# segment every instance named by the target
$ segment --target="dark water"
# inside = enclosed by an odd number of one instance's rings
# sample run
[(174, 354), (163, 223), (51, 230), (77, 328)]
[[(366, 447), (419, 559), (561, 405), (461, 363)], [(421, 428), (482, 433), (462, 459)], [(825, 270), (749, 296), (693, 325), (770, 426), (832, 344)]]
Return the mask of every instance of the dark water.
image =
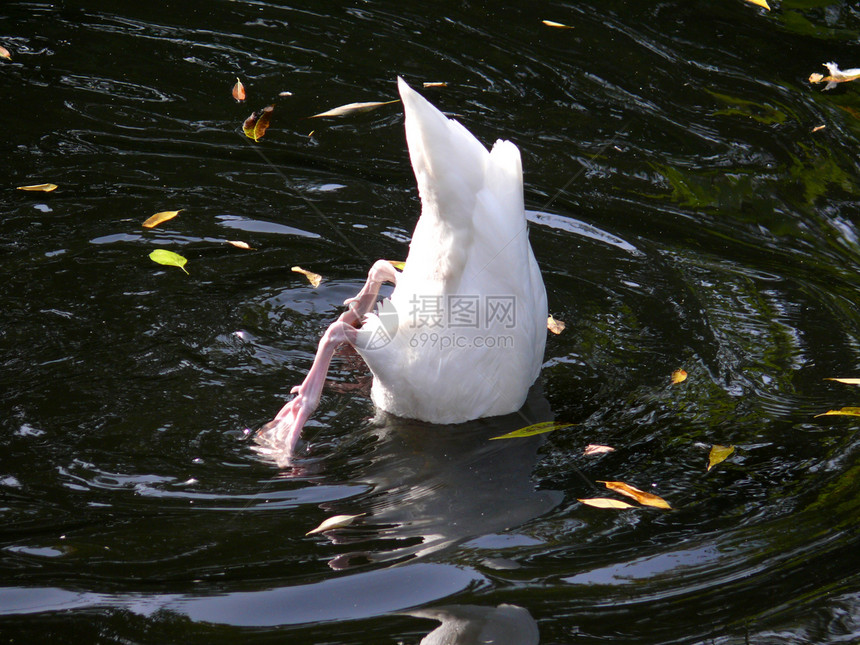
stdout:
[[(333, 3), (291, 8), (276, 2), (5, 2), (0, 9), (0, 41), (13, 56), (1, 65), (5, 197), (2, 204), (2, 433), (0, 437), (0, 634), (5, 642), (134, 643), (417, 643), (443, 620), (495, 625), (514, 642), (571, 643), (839, 643), (860, 641), (860, 444), (852, 418), (813, 415), (860, 402), (860, 390), (824, 378), (860, 376), (860, 317), (857, 310), (860, 86), (848, 82), (827, 93), (805, 81), (825, 60), (860, 68), (860, 11), (855, 3), (815, 0), (775, 1), (770, 13), (741, 1), (522, 3), (508, 7), (453, 3)], [(488, 438), (523, 425), (517, 416), (440, 429), (389, 419), (373, 423), (364, 370), (348, 355), (337, 361), (319, 412), (306, 430), (307, 452), (300, 472), (281, 471), (255, 454), (241, 432), (269, 420), (308, 367), (320, 333), (361, 285), (374, 258), (401, 258), (419, 210), (397, 105), (326, 123), (305, 117), (342, 104), (395, 98), (397, 74), (414, 84), (443, 80), (449, 87), (423, 92), (487, 143), (509, 137), (522, 148), (533, 246), (545, 276), (551, 310), (568, 328), (549, 339), (541, 385), (528, 403), (528, 417), (578, 423), (541, 439), (488, 443)], [(676, 510), (604, 511), (583, 506), (576, 499), (606, 495), (597, 480), (622, 480), (664, 496)], [(273, 126), (257, 145), (242, 137), (241, 121), (274, 100)], [(363, 513), (354, 524), (322, 536), (304, 535), (328, 516)], [(187, 256), (189, 274), (148, 260), (155, 247)], [(710, 445), (736, 445), (729, 460), (706, 473)], [(151, 213), (182, 208), (180, 217), (149, 231), (140, 225)], [(326, 277), (317, 290), (289, 268), (296, 264)], [(237, 75), (246, 83), (250, 99), (240, 106), (229, 95)], [(58, 183), (53, 193), (23, 193), (16, 185)], [(612, 444), (610, 455), (582, 457), (588, 443)], [(690, 373), (683, 385), (668, 384), (676, 367)], [(546, 27), (542, 18), (573, 25), (570, 31)], [(244, 240), (254, 251), (233, 248), (225, 240)]]

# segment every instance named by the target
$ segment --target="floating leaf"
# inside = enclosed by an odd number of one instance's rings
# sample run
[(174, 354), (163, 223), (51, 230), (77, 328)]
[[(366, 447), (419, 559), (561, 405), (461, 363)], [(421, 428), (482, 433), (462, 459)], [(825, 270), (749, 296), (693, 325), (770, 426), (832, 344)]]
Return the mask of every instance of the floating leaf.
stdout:
[(295, 266), (290, 269), (294, 272), (299, 273), (305, 275), (314, 288), (318, 287), (322, 280), (322, 276), (318, 274), (305, 270), (298, 266)]
[(244, 101), (246, 98), (246, 93), (245, 88), (240, 79), (237, 76), (237, 81), (232, 90), (232, 95), (235, 100), (240, 101)]
[(423, 88), (442, 88), (447, 87), (447, 82), (424, 82), (423, 84)]
[(503, 439), (520, 438), (546, 433), (556, 430), (569, 427), (574, 424), (551, 422), (541, 422), (508, 433), (500, 436), (492, 437), (491, 440)]
[(583, 455), (586, 456), (591, 456), (599, 454), (607, 453), (615, 451), (615, 448), (609, 446), (603, 445), (594, 444), (590, 444), (586, 446)]
[(634, 508), (632, 505), (623, 501), (607, 498), (578, 498), (577, 501), (590, 506), (598, 508), (611, 509), (623, 509)]
[(815, 127), (810, 131), (813, 133), (817, 132), (826, 128), (826, 125), (820, 125)]
[(149, 254), (150, 259), (159, 264), (171, 266), (176, 266), (182, 269), (188, 275), (188, 271), (183, 267), (187, 262), (186, 258), (174, 252), (164, 249), (156, 249)]
[(405, 268), (405, 261), (394, 261), (388, 260), (389, 264), (391, 264), (396, 270), (403, 271)]
[(734, 446), (713, 445), (710, 450), (709, 457), (709, 461), (707, 469), (709, 471), (714, 466), (722, 462), (730, 456), (735, 450)]
[(844, 407), (839, 410), (830, 410), (824, 413), (819, 414), (814, 416), (816, 418), (826, 416), (860, 416), (860, 407)]
[(753, 4), (761, 7), (767, 10), (771, 10), (766, 0), (747, 0), (747, 2), (749, 2)]
[(143, 222), (142, 227), (152, 228), (177, 216), (182, 209), (178, 210), (172, 211), (163, 211), (153, 215)]
[(370, 111), (382, 106), (399, 102), (399, 98), (394, 100), (382, 102), (373, 102), (351, 103), (334, 108), (325, 112), (314, 115), (308, 118), (331, 117), (338, 117), (351, 114)]
[(227, 243), (241, 249), (248, 250), (254, 250), (247, 242), (241, 241), (227, 240)]
[(547, 321), (547, 327), (549, 331), (557, 335), (562, 333), (566, 326), (566, 325), (563, 321), (557, 320), (550, 314)]
[(305, 534), (310, 535), (323, 532), (332, 529), (344, 527), (350, 525), (355, 519), (364, 515), (364, 513), (356, 515), (337, 515), (329, 518), (324, 521), (317, 527)]
[(628, 484), (618, 481), (598, 481), (598, 483), (602, 483), (609, 489), (634, 499), (641, 504), (658, 508), (671, 509), (671, 506), (662, 498), (654, 494), (648, 493)]
[(59, 187), (55, 184), (51, 183), (45, 183), (43, 184), (20, 186), (16, 188), (19, 190), (35, 192), (49, 192), (53, 191)]
[(555, 28), (567, 29), (571, 29), (574, 27), (564, 24), (549, 20), (542, 20), (542, 23), (547, 26)]
[(270, 105), (258, 112), (254, 112), (245, 120), (242, 127), (246, 136), (252, 139), (256, 142), (263, 136), (270, 124), (271, 116), (275, 106)]
[(825, 380), (833, 381), (845, 384), (854, 385), (860, 385), (860, 378), (825, 378)]
[(7, 60), (11, 60), (11, 55), (9, 51), (4, 47), (0, 45), (0, 57), (1, 57)]
[(811, 74), (809, 78), (809, 82), (815, 84), (823, 82), (828, 82), (823, 90), (830, 90), (839, 83), (853, 81), (860, 77), (860, 68), (844, 70), (840, 70), (837, 64), (833, 62), (830, 62), (821, 64), (829, 70), (828, 77), (818, 73)]
[(671, 380), (672, 384), (678, 384), (686, 380), (688, 375), (686, 371), (682, 369), (678, 369), (672, 373)]

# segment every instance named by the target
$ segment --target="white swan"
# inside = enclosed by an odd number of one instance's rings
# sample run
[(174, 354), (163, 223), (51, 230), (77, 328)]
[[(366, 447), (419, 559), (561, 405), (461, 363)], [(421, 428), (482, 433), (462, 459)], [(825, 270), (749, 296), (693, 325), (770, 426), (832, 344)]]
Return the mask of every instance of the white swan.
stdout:
[[(446, 117), (403, 81), (397, 79), (404, 109), (407, 142), (423, 208), (401, 273), (385, 260), (375, 262), (360, 293), (345, 303), (350, 307), (323, 335), (313, 364), (303, 383), (291, 390), (295, 395), (261, 431), (257, 442), (280, 454), (279, 462), (288, 463), (305, 421), (317, 406), (331, 358), (338, 344), (352, 343), (373, 372), (372, 399), (378, 408), (398, 416), (447, 424), (514, 412), (520, 408), (539, 373), (545, 348), (547, 307), (545, 288), (529, 242), (524, 210), (522, 169), (519, 149), (509, 141), (497, 140), (490, 153), (463, 125)], [(372, 314), (382, 282), (395, 283), (394, 292)]]

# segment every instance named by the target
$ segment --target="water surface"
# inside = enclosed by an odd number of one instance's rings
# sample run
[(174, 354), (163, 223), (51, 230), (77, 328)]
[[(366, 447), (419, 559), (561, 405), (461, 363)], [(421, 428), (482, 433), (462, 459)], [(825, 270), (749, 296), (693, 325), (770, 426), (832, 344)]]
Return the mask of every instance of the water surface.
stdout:
[[(493, 628), (526, 642), (539, 632), (540, 643), (833, 643), (860, 640), (857, 425), (851, 418), (814, 415), (860, 403), (860, 391), (825, 378), (860, 376), (860, 318), (857, 311), (859, 89), (848, 82), (826, 93), (806, 80), (825, 60), (860, 68), (860, 13), (853, 4), (823, 0), (773, 3), (770, 13), (745, 2), (647, 3), (620, 1), (496, 7), (457, 3), (340, 3), (291, 7), (277, 2), (12, 2), (0, 8), (0, 42), (13, 56), (2, 64), (6, 191), (1, 218), (3, 411), (0, 433), (0, 636), (18, 642), (166, 642), (417, 643), (440, 624)], [(374, 416), (361, 363), (347, 353), (337, 360), (318, 412), (307, 428), (302, 469), (287, 471), (257, 456), (242, 432), (268, 421), (309, 367), (320, 333), (361, 285), (373, 259), (403, 258), (419, 209), (397, 104), (339, 120), (307, 120), (308, 116), (345, 103), (393, 99), (397, 74), (414, 84), (447, 82), (422, 92), (486, 142), (509, 137), (523, 152), (531, 240), (546, 281), (551, 312), (568, 327), (548, 340), (543, 376), (523, 413), (529, 421), (560, 420), (578, 425), (519, 443), (487, 441), (524, 423), (518, 415), (444, 429)], [(606, 495), (600, 480), (622, 480), (665, 497), (675, 510), (599, 511), (576, 500)], [(244, 118), (275, 101), (273, 126), (256, 145), (240, 133)], [(363, 514), (353, 525), (320, 536), (304, 534), (333, 514)], [(189, 274), (149, 261), (155, 247), (187, 256)], [(737, 447), (729, 460), (706, 473), (708, 450), (713, 443)], [(179, 209), (180, 216), (150, 231), (140, 225), (151, 213)], [(326, 277), (316, 290), (289, 268), (297, 264)], [(53, 193), (24, 193), (16, 185), (58, 183)], [(238, 75), (249, 90), (243, 105), (229, 96)], [(590, 442), (616, 447), (609, 455), (583, 457)], [(681, 386), (668, 381), (678, 367), (690, 374)], [(548, 28), (542, 18), (574, 27)]]

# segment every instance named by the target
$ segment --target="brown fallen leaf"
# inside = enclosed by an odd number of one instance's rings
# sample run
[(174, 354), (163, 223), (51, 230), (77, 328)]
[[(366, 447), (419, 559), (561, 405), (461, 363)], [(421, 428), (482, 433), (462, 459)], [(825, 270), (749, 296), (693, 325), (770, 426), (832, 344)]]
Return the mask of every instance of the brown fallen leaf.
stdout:
[(251, 114), (243, 123), (243, 131), (246, 136), (252, 139), (256, 142), (264, 135), (270, 124), (271, 116), (275, 106), (270, 104), (262, 110)]
[(755, 5), (762, 7), (767, 10), (771, 10), (766, 0), (747, 0), (747, 2), (749, 2)]
[(34, 192), (49, 192), (53, 191), (59, 187), (55, 184), (51, 183), (45, 183), (41, 184), (22, 186), (17, 187), (18, 191), (19, 190)]
[(671, 506), (662, 498), (656, 495), (641, 490), (635, 487), (620, 481), (598, 481), (598, 483), (602, 483), (609, 489), (634, 499), (641, 504), (658, 508), (671, 509)]
[(549, 315), (547, 322), (547, 327), (549, 331), (557, 335), (562, 333), (566, 326), (564, 322), (559, 320), (554, 319), (553, 315)]
[(828, 82), (824, 89), (825, 91), (833, 88), (839, 83), (853, 81), (860, 77), (860, 68), (856, 68), (845, 70), (840, 70), (837, 64), (833, 62), (830, 62), (821, 64), (829, 70), (828, 77), (818, 73), (812, 73), (808, 79), (810, 83), (817, 84), (823, 82)]
[(686, 371), (682, 369), (678, 369), (673, 372), (671, 377), (671, 381), (673, 385), (679, 384), (686, 380), (688, 375)]
[(590, 444), (586, 446), (583, 455), (586, 456), (591, 456), (599, 454), (607, 453), (615, 451), (615, 448), (609, 446), (596, 444)]
[(564, 29), (571, 29), (574, 27), (564, 24), (549, 20), (542, 20), (543, 24), (550, 27)]
[(578, 498), (577, 501), (596, 508), (615, 509), (621, 509), (634, 508), (632, 505), (622, 501), (609, 498)]
[(833, 381), (845, 384), (854, 385), (860, 385), (860, 378), (840, 378), (832, 377), (830, 378), (826, 378), (823, 380)]
[(424, 88), (442, 88), (447, 87), (447, 82), (424, 82), (423, 85)]
[(860, 417), (860, 407), (844, 407), (838, 410), (830, 410), (826, 412), (814, 416), (814, 418), (825, 416), (856, 416)]
[(153, 215), (143, 222), (141, 226), (148, 228), (152, 228), (175, 217), (180, 213), (182, 209), (179, 210), (159, 212)]
[(11, 55), (9, 51), (5, 47), (1, 46), (0, 47), (0, 57), (5, 59), (7, 60), (11, 60)]
[(313, 115), (308, 118), (333, 117), (345, 116), (351, 114), (370, 111), (382, 106), (399, 102), (399, 98), (394, 100), (382, 102), (366, 102), (346, 104), (318, 114)]
[(337, 515), (329, 518), (324, 521), (317, 527), (306, 533), (306, 536), (338, 528), (344, 527), (349, 525), (357, 518), (364, 516), (366, 514), (362, 513), (357, 515)]
[(813, 133), (817, 132), (826, 128), (826, 125), (820, 125), (815, 127), (810, 131)]
[(240, 102), (246, 100), (246, 93), (245, 88), (240, 79), (237, 76), (237, 81), (232, 90), (232, 95), (234, 99)]
[(727, 459), (735, 450), (734, 446), (713, 445), (710, 450), (709, 455), (709, 462), (707, 468), (708, 472), (711, 468)]
[(299, 273), (305, 275), (314, 288), (318, 287), (322, 280), (322, 276), (304, 269), (298, 266), (294, 266), (290, 269), (294, 272)]
[(253, 250), (253, 248), (247, 243), (243, 241), (227, 240), (226, 243), (238, 248), (246, 250)]

